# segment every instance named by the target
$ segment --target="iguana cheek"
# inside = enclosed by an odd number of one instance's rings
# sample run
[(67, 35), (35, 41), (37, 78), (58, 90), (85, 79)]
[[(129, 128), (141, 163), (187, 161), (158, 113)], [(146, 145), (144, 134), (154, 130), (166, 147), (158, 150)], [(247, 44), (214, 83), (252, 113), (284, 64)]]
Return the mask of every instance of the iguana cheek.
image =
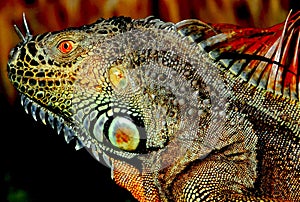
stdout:
[(138, 146), (140, 141), (140, 137), (139, 132), (137, 128), (134, 123), (127, 119), (122, 117), (116, 117), (112, 122), (110, 127), (109, 128), (108, 133), (108, 137), (110, 141), (112, 144), (120, 149), (128, 151), (132, 151), (136, 150)]

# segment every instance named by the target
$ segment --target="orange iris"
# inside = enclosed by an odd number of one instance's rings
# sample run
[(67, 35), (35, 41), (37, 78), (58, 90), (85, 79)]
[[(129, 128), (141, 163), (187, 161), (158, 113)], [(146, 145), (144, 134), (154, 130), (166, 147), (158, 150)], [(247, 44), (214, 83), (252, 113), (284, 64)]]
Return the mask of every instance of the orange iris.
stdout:
[(69, 40), (64, 40), (66, 41), (62, 41), (58, 46), (58, 48), (62, 53), (66, 54), (72, 51), (73, 49), (74, 42)]

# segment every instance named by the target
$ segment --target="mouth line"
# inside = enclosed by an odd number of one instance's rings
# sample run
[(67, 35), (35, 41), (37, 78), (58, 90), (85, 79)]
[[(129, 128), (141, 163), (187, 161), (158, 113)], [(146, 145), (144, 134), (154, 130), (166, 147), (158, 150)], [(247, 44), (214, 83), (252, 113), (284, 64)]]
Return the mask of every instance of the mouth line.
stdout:
[(55, 114), (49, 110), (39, 104), (25, 95), (21, 93), (20, 92), (21, 97), (20, 100), (23, 107), (26, 113), (32, 116), (35, 121), (40, 122), (47, 126), (47, 125), (51, 126), (52, 129), (56, 131), (58, 135), (62, 133), (64, 134), (64, 138), (67, 144), (69, 144), (71, 140), (75, 139), (76, 142), (75, 149), (78, 150), (84, 147), (88, 150), (95, 159), (100, 162), (100, 157), (102, 157), (103, 161), (107, 167), (112, 168), (112, 163), (110, 157), (103, 151), (102, 150), (102, 154), (98, 153), (94, 153), (94, 155), (92, 150), (93, 146), (89, 145), (85, 145), (79, 138), (79, 136), (74, 128), (70, 125), (73, 125), (67, 121), (66, 121), (61, 117)]
[(34, 120), (38, 122), (39, 121), (43, 123), (45, 125), (50, 125), (52, 129), (56, 131), (58, 135), (62, 133), (64, 134), (64, 138), (67, 143), (68, 143), (75, 138), (76, 140), (76, 144), (75, 149), (78, 150), (85, 146), (84, 145), (77, 137), (76, 131), (73, 128), (70, 123), (66, 121), (62, 118), (56, 115), (52, 112), (29, 98), (25, 95), (21, 93), (21, 98), (20, 100), (23, 107), (26, 113), (32, 116)]

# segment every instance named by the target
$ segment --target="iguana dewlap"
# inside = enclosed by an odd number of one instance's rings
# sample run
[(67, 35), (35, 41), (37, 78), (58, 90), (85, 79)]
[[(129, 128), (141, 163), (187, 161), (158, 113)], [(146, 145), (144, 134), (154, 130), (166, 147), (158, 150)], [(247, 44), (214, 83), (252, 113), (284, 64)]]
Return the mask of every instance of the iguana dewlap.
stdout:
[(35, 120), (51, 125), (58, 133), (63, 132), (67, 142), (76, 139), (77, 149), (84, 147), (99, 161), (110, 167), (112, 171), (112, 178), (121, 186), (126, 188), (140, 201), (269, 201), (300, 200), (300, 110), (299, 106), (300, 92), (299, 72), (300, 12), (297, 12), (287, 18), (285, 22), (266, 29), (244, 28), (227, 24), (209, 24), (196, 20), (187, 20), (177, 23), (167, 23), (151, 17), (136, 20), (126, 17), (116, 17), (108, 19), (100, 19), (92, 24), (34, 36), (30, 34), (24, 15), (25, 35), (15, 26), (21, 42), (11, 51), (7, 68), (10, 81), (21, 95), (21, 100), (25, 110), (31, 114)]

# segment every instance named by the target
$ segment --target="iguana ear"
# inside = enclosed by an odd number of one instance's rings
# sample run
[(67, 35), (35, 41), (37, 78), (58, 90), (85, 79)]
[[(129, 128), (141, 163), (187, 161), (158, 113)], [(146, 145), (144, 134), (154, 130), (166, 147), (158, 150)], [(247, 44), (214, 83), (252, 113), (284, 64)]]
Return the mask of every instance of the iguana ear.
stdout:
[(300, 100), (300, 90), (298, 86), (299, 82), (299, 66), (300, 28), (300, 13), (299, 11), (293, 15), (287, 17), (286, 21), (282, 23), (269, 28), (262, 29), (256, 28), (244, 28), (233, 25), (225, 24), (206, 24), (197, 20), (186, 20), (176, 24), (177, 29), (180, 34), (187, 36), (193, 41), (197, 43), (203, 50), (207, 52), (212, 59), (218, 62), (224, 71), (228, 71), (235, 76), (239, 77), (253, 85), (278, 95), (295, 100)]

